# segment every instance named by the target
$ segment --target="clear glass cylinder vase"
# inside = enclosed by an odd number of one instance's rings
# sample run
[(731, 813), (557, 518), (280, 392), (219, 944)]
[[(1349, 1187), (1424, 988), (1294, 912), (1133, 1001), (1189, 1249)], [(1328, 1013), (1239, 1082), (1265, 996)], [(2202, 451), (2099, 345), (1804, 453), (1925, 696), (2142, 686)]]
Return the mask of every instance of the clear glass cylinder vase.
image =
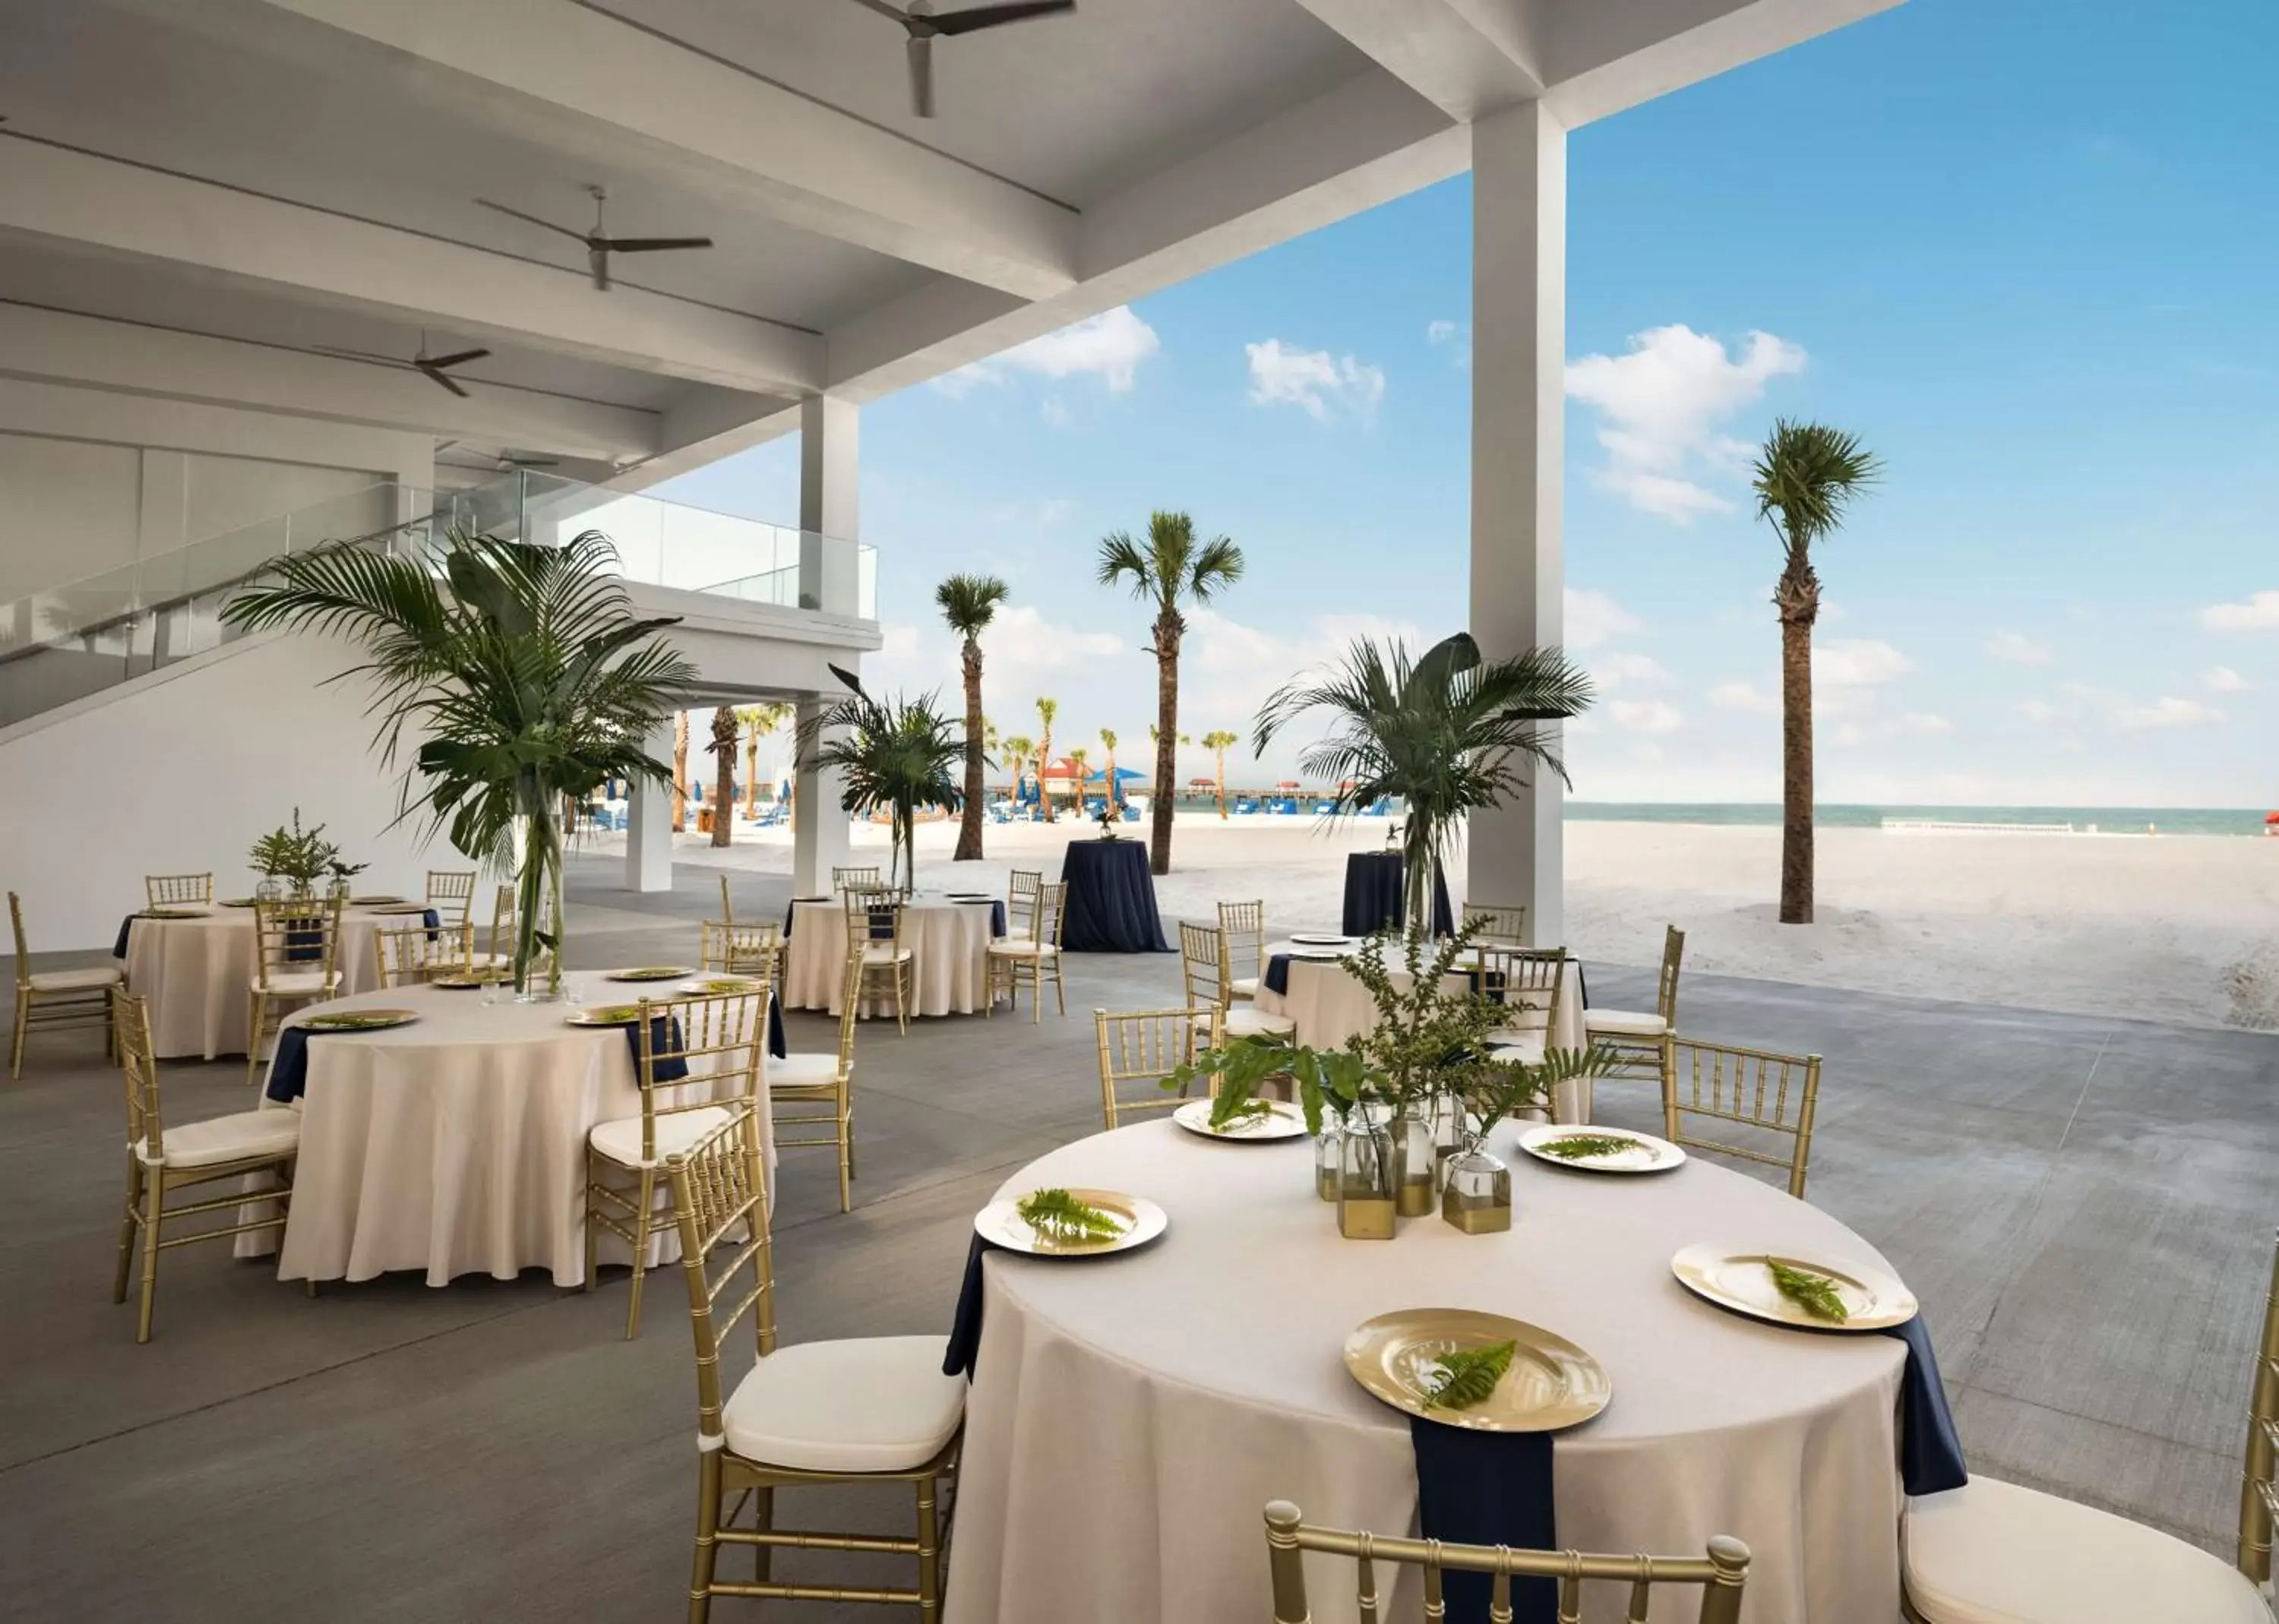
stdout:
[(1480, 1149), (1477, 1137), (1470, 1137), (1466, 1147), (1447, 1160), (1446, 1182), (1441, 1199), (1441, 1215), (1447, 1223), (1469, 1235), (1509, 1230), (1513, 1215), (1510, 1169), (1500, 1161)]
[(1390, 1128), (1394, 1153), (1397, 1209), (1400, 1216), (1412, 1217), (1431, 1214), (1437, 1195), (1436, 1176), (1439, 1159), (1430, 1117), (1420, 1111), (1405, 1111), (1394, 1117)]
[(1336, 1202), (1339, 1194), (1345, 1129), (1337, 1119), (1325, 1116), (1316, 1146), (1316, 1178), (1317, 1197), (1324, 1201)]
[(1348, 1123), (1340, 1136), (1340, 1156), (1337, 1199), (1339, 1231), (1347, 1238), (1390, 1239), (1394, 1234), (1397, 1179), (1393, 1143), (1385, 1125), (1362, 1120)]

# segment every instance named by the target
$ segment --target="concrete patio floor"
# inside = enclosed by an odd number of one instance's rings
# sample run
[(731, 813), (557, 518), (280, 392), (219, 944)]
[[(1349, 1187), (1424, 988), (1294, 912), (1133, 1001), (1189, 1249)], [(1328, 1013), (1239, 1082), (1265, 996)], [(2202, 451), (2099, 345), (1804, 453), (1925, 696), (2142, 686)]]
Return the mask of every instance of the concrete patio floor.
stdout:
[[(134, 1344), (132, 1309), (108, 1303), (121, 1177), (122, 1091), (91, 1031), (35, 1037), (24, 1078), (0, 1092), (0, 1613), (26, 1620), (656, 1620), (682, 1616), (695, 1482), (694, 1376), (677, 1273), (656, 1281), (642, 1338), (622, 1342), (623, 1273), (588, 1296), (538, 1275), (428, 1289), (414, 1275), (328, 1288), (314, 1301), (217, 1245), (166, 1256), (154, 1343)], [(1827, 1056), (1810, 1196), (1885, 1252), (1924, 1302), (1972, 1467), (2129, 1514), (2229, 1555), (2252, 1354), (2279, 1198), (2279, 1038), (1692, 976), (1682, 1001), (1692, 1034)], [(1100, 1127), (1090, 1010), (1174, 1002), (1178, 963), (1172, 956), (1072, 959), (1067, 1018), (866, 1024), (858, 1041), (859, 1205), (840, 1215), (828, 1153), (787, 1153), (777, 1207), (779, 1321), (787, 1340), (947, 1329), (972, 1210), (1028, 1159)], [(585, 967), (688, 956), (717, 896), (712, 875), (683, 869), (679, 891), (643, 898), (616, 889), (614, 866), (583, 861), (573, 872), (571, 961)], [(249, 1107), (242, 1062), (164, 1067), (171, 1121)], [(784, 1500), (786, 1523), (906, 1529), (906, 1498), (850, 1490)], [(1649, 972), (1589, 966), (1597, 1000), (1635, 1007), (1651, 998)], [(1659, 1114), (1644, 1089), (1602, 1087), (1601, 1120), (1651, 1128)], [(741, 877), (739, 907), (781, 908), (786, 884)], [(876, 1617), (875, 1608), (775, 1604), (784, 1618)], [(826, 1047), (830, 1023), (792, 1015), (794, 1047)], [(830, 1559), (791, 1556), (779, 1574), (847, 1572)]]

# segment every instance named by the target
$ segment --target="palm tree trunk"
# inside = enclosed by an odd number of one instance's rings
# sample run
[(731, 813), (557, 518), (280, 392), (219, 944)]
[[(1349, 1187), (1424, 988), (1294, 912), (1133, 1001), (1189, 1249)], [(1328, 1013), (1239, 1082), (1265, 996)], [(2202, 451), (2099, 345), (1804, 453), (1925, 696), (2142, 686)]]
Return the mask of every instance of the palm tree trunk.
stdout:
[(756, 819), (757, 816), (757, 789), (756, 767), (759, 744), (758, 736), (755, 733), (748, 738), (746, 743), (746, 776), (744, 806), (744, 815), (747, 819)]
[(1218, 812), (1223, 821), (1227, 820), (1230, 816), (1226, 800), (1224, 766), (1224, 749), (1222, 746), (1215, 753), (1216, 799)]
[(1040, 785), (1040, 801), (1045, 822), (1048, 823), (1056, 822), (1054, 802), (1047, 786), (1047, 767), (1050, 761), (1052, 736), (1048, 726), (1044, 729), (1038, 758)]
[(687, 712), (676, 713), (673, 770), (671, 828), (674, 832), (683, 832), (686, 820), (687, 770), (689, 744), (689, 730)]
[(963, 655), (965, 707), (965, 748), (964, 806), (954, 862), (979, 861), (983, 856), (984, 749), (981, 679), (982, 655), (978, 640), (969, 636), (964, 642)]
[(1170, 874), (1173, 823), (1178, 727), (1178, 664), (1182, 626), (1168, 610), (1159, 617), (1155, 629), (1159, 676), (1159, 709), (1155, 796), (1151, 807), (1150, 869), (1155, 875)]
[(727, 847), (732, 844), (733, 816), (733, 778), (738, 728), (732, 706), (717, 707), (713, 718), (710, 753), (713, 758), (715, 778), (711, 797), (713, 810), (711, 845), (716, 847)]
[(1785, 923), (1811, 923), (1814, 919), (1815, 869), (1813, 723), (1811, 645), (1818, 606), (1818, 581), (1807, 561), (1797, 561), (1784, 572), (1776, 592), (1782, 636), (1782, 692), (1784, 732), (1782, 869), (1778, 920)]

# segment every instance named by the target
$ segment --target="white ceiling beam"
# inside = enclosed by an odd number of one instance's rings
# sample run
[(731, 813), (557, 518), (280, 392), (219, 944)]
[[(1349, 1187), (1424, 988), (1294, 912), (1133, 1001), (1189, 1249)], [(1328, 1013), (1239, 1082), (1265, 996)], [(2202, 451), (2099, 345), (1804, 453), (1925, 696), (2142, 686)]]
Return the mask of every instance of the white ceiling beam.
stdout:
[(420, 483), (432, 463), (434, 437), (280, 416), (272, 413), (129, 395), (49, 382), (0, 378), (0, 433), (368, 471), (380, 477)]
[(1300, 0), (1301, 4), (1396, 78), (1459, 122), (1470, 123), (1484, 115), (1539, 96), (1543, 88), (1535, 0)]
[(824, 343), (812, 334), (633, 288), (594, 289), (585, 276), (31, 140), (0, 138), (0, 226), (291, 289), (338, 307), (375, 310), (460, 333), (733, 388), (796, 395), (821, 381)]
[(1710, 78), (1898, 5), (1902, 0), (1661, 0), (1656, 4), (1608, 4), (1597, 0), (1559, 0), (1546, 31), (1546, 104), (1570, 129)]
[[(1076, 211), (573, 0), (200, 0), (196, 8), (162, 0), (168, 20), (260, 27), (247, 42), (267, 52), (322, 50), (293, 20), (317, 22), (357, 46), (351, 61), (335, 51), (325, 64), (336, 70), (383, 74), (424, 103), (571, 155), (643, 171), (662, 183), (708, 192), (783, 223), (1027, 298), (1046, 297), (1071, 287)], [(890, 34), (881, 37), (880, 72), (902, 75), (902, 52)]]
[(0, 376), (48, 379), (176, 400), (221, 404), (509, 446), (513, 448), (613, 462), (648, 456), (662, 448), (662, 422), (655, 412), (464, 379), (467, 398), (455, 397), (417, 372), (63, 311), (0, 303)]

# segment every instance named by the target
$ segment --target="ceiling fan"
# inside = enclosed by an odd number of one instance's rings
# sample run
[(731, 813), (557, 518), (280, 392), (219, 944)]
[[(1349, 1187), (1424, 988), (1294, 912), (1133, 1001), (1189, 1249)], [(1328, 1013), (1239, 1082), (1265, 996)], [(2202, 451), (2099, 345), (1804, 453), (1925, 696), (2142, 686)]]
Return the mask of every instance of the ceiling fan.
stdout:
[(482, 197), (473, 201), (486, 208), (579, 241), (587, 247), (590, 273), (595, 288), (606, 292), (610, 287), (609, 257), (611, 254), (710, 249), (714, 240), (705, 236), (642, 238), (612, 238), (603, 230), (603, 213), (607, 195), (606, 188), (588, 184), (585, 188), (595, 203), (595, 223), (592, 231), (582, 233)]
[(426, 354), (426, 336), (423, 330), (418, 350), (410, 358), (349, 349), (316, 346), (322, 353), (373, 362), (416, 371), (454, 395), (467, 399), (468, 391), (449, 374), (448, 369), (484, 358), (493, 353), (486, 348), (478, 348), (434, 357)]
[(900, 8), (885, 0), (856, 0), (856, 4), (899, 22), (904, 28), (914, 115), (925, 119), (934, 116), (932, 49), (935, 37), (959, 35), (1031, 19), (1075, 11), (1077, 0), (1013, 0), (1009, 3), (979, 6), (938, 15), (932, 11), (931, 0), (909, 0)]

